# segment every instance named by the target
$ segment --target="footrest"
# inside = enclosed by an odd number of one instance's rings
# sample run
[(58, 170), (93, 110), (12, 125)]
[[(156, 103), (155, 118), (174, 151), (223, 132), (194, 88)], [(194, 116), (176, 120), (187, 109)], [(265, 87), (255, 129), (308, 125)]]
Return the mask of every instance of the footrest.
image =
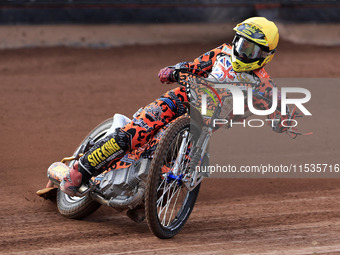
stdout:
[(47, 200), (51, 200), (54, 201), (56, 200), (57, 190), (59, 188), (53, 187), (47, 187), (49, 188), (45, 188), (37, 191), (36, 194), (41, 197)]

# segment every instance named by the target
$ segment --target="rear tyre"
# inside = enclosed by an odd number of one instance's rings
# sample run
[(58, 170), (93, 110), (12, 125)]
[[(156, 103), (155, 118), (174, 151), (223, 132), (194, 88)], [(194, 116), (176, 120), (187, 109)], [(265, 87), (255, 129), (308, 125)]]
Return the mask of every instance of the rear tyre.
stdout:
[[(102, 205), (97, 202), (91, 199), (90, 195), (88, 194), (83, 197), (72, 197), (64, 193), (58, 188), (57, 197), (57, 206), (59, 213), (68, 218), (75, 219), (81, 219), (91, 214), (98, 209)], [(82, 142), (77, 149), (83, 145), (86, 145), (90, 139), (95, 142), (99, 140), (105, 136), (107, 131), (111, 126), (114, 118), (110, 118), (100, 124), (89, 133)], [(70, 167), (76, 162), (72, 160), (69, 165)], [(87, 151), (82, 151), (83, 154)]]

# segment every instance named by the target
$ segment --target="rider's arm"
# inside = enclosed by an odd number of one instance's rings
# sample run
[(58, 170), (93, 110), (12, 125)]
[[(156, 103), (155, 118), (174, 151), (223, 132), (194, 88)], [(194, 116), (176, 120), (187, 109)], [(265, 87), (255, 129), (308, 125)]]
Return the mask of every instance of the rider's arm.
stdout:
[(277, 87), (275, 83), (265, 70), (266, 69), (262, 68), (254, 71), (254, 73), (259, 79), (259, 84), (258, 88), (260, 93), (264, 95), (266, 97), (270, 99), (271, 99), (271, 92), (273, 87)]
[(180, 62), (174, 66), (166, 67), (160, 70), (158, 76), (162, 83), (172, 83), (178, 81), (178, 71), (183, 71), (190, 72), (196, 74), (200, 76), (207, 77), (209, 72), (211, 71), (214, 64), (216, 60), (216, 56), (222, 51), (222, 48), (226, 45), (224, 44), (200, 56), (191, 62)]
[[(277, 87), (273, 80), (271, 78), (264, 69), (265, 68), (260, 68), (262, 69), (255, 70), (254, 73), (259, 79), (259, 86), (257, 87), (260, 93), (265, 97), (271, 100), (273, 99), (273, 95), (272, 91), (273, 87)], [(282, 125), (282, 121), (288, 118), (287, 116), (282, 116), (281, 113), (281, 95), (279, 90), (278, 93), (278, 105), (274, 113), (268, 115), (268, 124), (270, 124), (273, 131), (280, 133), (281, 133), (287, 130), (287, 128)], [(267, 101), (263, 99), (257, 99), (254, 103), (257, 107), (268, 110), (272, 105)]]
[(189, 62), (182, 62), (178, 64), (177, 64), (180, 68), (181, 70), (185, 70), (203, 77), (207, 76), (207, 75), (211, 70), (216, 60), (216, 56), (221, 52), (224, 45), (222, 45), (212, 50), (205, 53), (194, 60), (195, 61)]

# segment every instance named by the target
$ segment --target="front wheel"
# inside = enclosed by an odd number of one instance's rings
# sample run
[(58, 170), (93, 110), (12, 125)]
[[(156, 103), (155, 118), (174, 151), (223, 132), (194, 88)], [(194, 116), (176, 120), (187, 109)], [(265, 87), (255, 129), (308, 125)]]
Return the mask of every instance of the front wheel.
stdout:
[[(92, 198), (88, 194), (83, 197), (72, 197), (64, 193), (58, 188), (57, 199), (57, 204), (58, 210), (60, 214), (68, 218), (75, 219), (81, 219), (89, 215), (98, 209), (102, 205), (97, 202), (91, 199)], [(82, 146), (87, 144), (90, 139), (95, 142), (99, 140), (105, 136), (107, 132), (110, 128), (113, 122), (113, 118), (110, 118), (100, 124), (89, 133), (81, 143), (78, 148)], [(70, 167), (76, 162), (72, 160), (69, 165)], [(83, 151), (80, 153), (84, 153), (87, 151)]]
[[(149, 171), (147, 186), (145, 197), (145, 212), (148, 225), (153, 234), (160, 238), (164, 239), (171, 238), (177, 234), (182, 228), (188, 219), (194, 207), (199, 192), (200, 184), (190, 192), (185, 186), (184, 182), (189, 179), (192, 174), (190, 170), (190, 152), (198, 139), (200, 132), (199, 126), (194, 124), (187, 115), (177, 119), (166, 131), (156, 149)], [(184, 153), (180, 156), (180, 151)]]

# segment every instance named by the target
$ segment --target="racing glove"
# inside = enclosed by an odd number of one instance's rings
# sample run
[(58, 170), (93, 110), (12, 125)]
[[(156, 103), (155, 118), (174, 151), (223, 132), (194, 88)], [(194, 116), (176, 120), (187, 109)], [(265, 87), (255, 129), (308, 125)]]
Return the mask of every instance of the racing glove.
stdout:
[(160, 80), (162, 83), (166, 83), (168, 84), (172, 83), (176, 81), (174, 76), (173, 74), (175, 70), (175, 69), (167, 67), (164, 67), (166, 68), (161, 69), (158, 74), (158, 76)]

